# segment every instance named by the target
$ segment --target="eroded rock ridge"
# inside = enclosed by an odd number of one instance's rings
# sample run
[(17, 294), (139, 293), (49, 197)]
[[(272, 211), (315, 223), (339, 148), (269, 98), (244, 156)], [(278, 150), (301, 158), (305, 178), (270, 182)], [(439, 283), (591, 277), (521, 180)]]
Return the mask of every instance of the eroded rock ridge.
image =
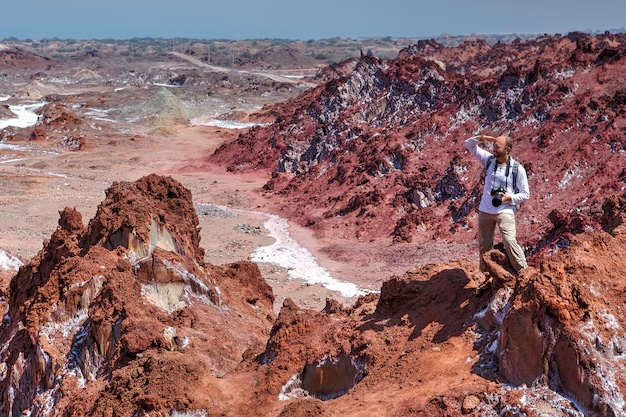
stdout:
[(287, 215), (319, 230), (332, 229), (347, 236), (366, 239), (392, 235), (397, 241), (428, 241), (434, 238), (469, 243), (475, 236), (476, 210), (481, 188), (481, 170), (462, 145), (465, 138), (478, 133), (511, 135), (514, 139), (513, 155), (527, 167), (532, 197), (523, 207), (524, 221), (518, 231), (528, 242), (528, 249), (534, 252), (559, 244), (550, 233), (559, 228), (574, 234), (598, 227), (603, 200), (625, 187), (624, 147), (626, 96), (622, 75), (626, 64), (626, 37), (622, 34), (589, 35), (573, 33), (491, 46), (479, 40), (451, 48), (426, 40), (402, 51), (397, 59), (386, 61), (364, 55), (346, 75), (338, 73), (337, 77), (293, 100), (267, 110), (277, 118), (273, 126), (256, 128), (216, 151), (212, 159), (226, 163), (231, 170), (267, 168), (275, 172), (264, 188), (291, 203), (282, 205)]

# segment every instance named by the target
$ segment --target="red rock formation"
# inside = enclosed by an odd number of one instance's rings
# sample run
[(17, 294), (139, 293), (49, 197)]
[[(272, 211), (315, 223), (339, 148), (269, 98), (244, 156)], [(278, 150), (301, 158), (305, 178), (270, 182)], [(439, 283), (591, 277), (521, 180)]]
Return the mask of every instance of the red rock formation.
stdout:
[[(256, 398), (263, 398), (263, 394), (280, 392), (283, 398), (306, 396), (307, 386), (329, 398), (328, 389), (334, 386), (337, 398), (315, 408), (313, 403), (305, 403), (312, 414), (409, 416), (458, 415), (578, 415), (615, 416), (624, 414), (623, 392), (626, 387), (626, 373), (621, 363), (624, 353), (625, 324), (622, 315), (625, 264), (618, 255), (626, 248), (626, 236), (618, 227), (609, 229), (613, 235), (604, 231), (586, 232), (574, 236), (570, 246), (541, 261), (539, 269), (530, 268), (517, 277), (511, 276), (494, 252), (485, 255), (494, 279), (493, 292), (475, 292), (480, 275), (474, 265), (464, 262), (429, 266), (386, 281), (380, 294), (361, 298), (353, 308), (344, 308), (333, 301), (320, 313), (300, 309), (287, 299), (274, 326), (259, 368), (263, 375)], [(615, 212), (624, 221), (624, 196), (605, 205), (612, 210), (605, 227), (615, 223)], [(304, 403), (296, 400), (284, 410), (305, 409)], [(352, 378), (354, 386), (349, 390), (342, 383)], [(311, 383), (312, 368), (319, 372)], [(344, 358), (351, 358), (353, 367), (348, 367)], [(500, 381), (512, 384), (515, 388), (499, 385)]]
[(57, 102), (51, 102), (42, 107), (38, 112), (41, 117), (41, 124), (50, 130), (60, 130), (68, 132), (86, 128), (87, 124), (83, 118), (65, 106)]
[(79, 213), (69, 208), (62, 210), (58, 228), (39, 254), (19, 271), (10, 284), (9, 307), (0, 332), (2, 373), (0, 388), (0, 415), (21, 415), (25, 409), (35, 415), (47, 415), (53, 410), (64, 415), (105, 415), (132, 416), (145, 411), (169, 416), (170, 411), (213, 409), (212, 398), (207, 392), (218, 390), (218, 378), (234, 369), (248, 350), (261, 350), (271, 325), (273, 294), (254, 264), (243, 262), (221, 268), (205, 263), (199, 243), (198, 222), (191, 200), (190, 192), (172, 179), (151, 175), (133, 183), (115, 183), (107, 192), (107, 197), (86, 229)]
[(541, 259), (538, 268), (529, 268), (518, 277), (511, 275), (497, 249), (484, 256), (493, 280), (491, 289), (476, 291), (484, 278), (473, 263), (464, 260), (415, 269), (385, 282), (380, 293), (363, 296), (350, 308), (329, 299), (322, 313), (299, 308), (287, 298), (276, 321), (272, 314), (273, 294), (253, 263), (243, 262), (221, 267), (205, 264), (199, 243), (198, 224), (189, 191), (170, 178), (151, 175), (132, 183), (114, 183), (86, 228), (78, 211), (67, 208), (61, 212), (59, 226), (39, 254), (16, 273), (6, 293), (9, 303), (0, 331), (0, 414), (5, 415), (130, 416), (141, 415), (336, 416), (541, 415), (580, 415), (615, 416), (623, 414), (626, 371), (622, 365), (626, 340), (623, 317), (625, 264), (620, 255), (626, 248), (624, 229), (626, 194), (606, 200), (600, 230), (573, 235), (568, 245)]
[[(626, 380), (618, 358), (623, 355), (624, 345), (623, 321), (619, 306), (624, 303), (623, 263), (618, 259), (626, 242), (624, 233), (611, 222), (603, 225), (616, 235), (612, 236), (603, 231), (574, 236), (566, 250), (560, 250), (542, 263), (539, 269), (524, 273), (510, 301), (510, 307), (504, 318), (499, 339), (500, 374), (512, 383), (530, 385), (537, 381), (575, 398), (583, 408), (596, 415), (609, 416), (622, 414), (623, 396)], [(619, 207), (623, 221), (624, 202), (616, 204), (614, 199), (604, 206)], [(607, 213), (611, 220), (615, 218), (613, 214)]]
[(227, 164), (229, 170), (268, 168), (276, 172), (264, 189), (281, 198), (284, 214), (304, 224), (315, 224), (316, 229), (364, 239), (392, 235), (398, 240), (425, 242), (443, 238), (458, 242), (471, 242), (475, 237), (475, 208), (479, 197), (481, 169), (463, 147), (464, 139), (480, 131), (489, 134), (510, 134), (515, 140), (513, 153), (528, 169), (532, 197), (520, 211), (519, 233), (533, 252), (545, 247), (554, 248), (559, 241), (547, 235), (556, 227), (548, 215), (552, 212), (561, 219), (579, 217), (581, 226), (570, 233), (578, 233), (585, 228), (597, 229), (603, 199), (625, 187), (623, 165), (626, 102), (622, 75), (626, 64), (626, 36), (606, 34), (595, 37), (575, 32), (567, 36), (546, 36), (530, 41), (490, 46), (479, 40), (452, 49), (427, 40), (403, 51), (396, 60), (385, 61), (363, 56), (352, 71), (271, 110), (277, 120), (272, 126), (254, 129), (218, 150), (210, 159)]
[(88, 123), (85, 118), (66, 106), (58, 102), (58, 96), (48, 96), (49, 102), (37, 111), (40, 117), (36, 125), (32, 127), (22, 128), (13, 128), (12, 132), (4, 133), (8, 140), (59, 140), (61, 145), (72, 150), (78, 150), (83, 149), (86, 144), (83, 134), (93, 131), (93, 126)]
[(318, 73), (315, 78), (318, 82), (319, 81), (327, 82), (333, 79), (344, 77), (348, 75), (353, 71), (355, 67), (359, 60), (355, 58), (350, 58), (343, 61), (337, 63), (333, 63), (321, 69)]

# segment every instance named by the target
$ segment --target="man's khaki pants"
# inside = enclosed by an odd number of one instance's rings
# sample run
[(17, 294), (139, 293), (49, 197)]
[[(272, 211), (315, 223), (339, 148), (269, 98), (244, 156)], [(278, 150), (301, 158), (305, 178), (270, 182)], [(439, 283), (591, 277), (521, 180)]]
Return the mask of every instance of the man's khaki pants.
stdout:
[(516, 230), (514, 214), (509, 213), (491, 214), (479, 211), (478, 220), (478, 237), (480, 257), (480, 262), (482, 267), (482, 255), (493, 247), (493, 237), (496, 224), (498, 225), (505, 249), (511, 264), (516, 271), (527, 267), (526, 259), (523, 250), (516, 241)]

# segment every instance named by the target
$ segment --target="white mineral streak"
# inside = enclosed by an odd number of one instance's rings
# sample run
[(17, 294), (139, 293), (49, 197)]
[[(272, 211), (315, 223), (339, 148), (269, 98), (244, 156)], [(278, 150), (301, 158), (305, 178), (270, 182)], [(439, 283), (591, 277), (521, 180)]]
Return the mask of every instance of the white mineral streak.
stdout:
[(21, 160), (26, 160), (26, 158), (16, 158), (18, 159), (13, 159), (1, 160), (0, 163), (1, 164), (16, 162), (23, 161)]
[(85, 114), (85, 115), (90, 117), (95, 120), (105, 121), (110, 122), (116, 122), (116, 120), (107, 117), (110, 111), (110, 110), (106, 109), (90, 108), (86, 109), (88, 110)]
[(249, 257), (254, 262), (265, 262), (280, 266), (287, 269), (290, 278), (302, 280), (311, 284), (320, 284), (332, 291), (338, 292), (345, 297), (352, 297), (364, 295), (371, 291), (360, 288), (356, 284), (335, 279), (329, 272), (317, 264), (315, 257), (305, 248), (299, 245), (289, 234), (289, 228), (287, 220), (276, 215), (270, 214), (264, 224), (269, 236), (276, 240), (272, 245), (257, 248)]
[(33, 111), (43, 106), (46, 103), (38, 103), (34, 104), (27, 104), (21, 105), (9, 106), (9, 109), (18, 117), (6, 120), (0, 120), (0, 130), (5, 128), (9, 126), (15, 126), (13, 127), (23, 128), (35, 125), (38, 119), (38, 115)]
[(170, 413), (170, 417), (206, 417), (206, 411), (202, 410), (183, 411), (179, 411), (173, 410)]
[(16, 270), (20, 268), (23, 264), (19, 259), (6, 253), (4, 250), (0, 249), (0, 269), (7, 270)]
[(254, 127), (259, 126), (268, 126), (271, 124), (264, 123), (244, 122), (240, 122), (225, 120), (212, 119), (199, 123), (199, 125), (215, 127), (227, 129), (245, 129)]
[(286, 401), (294, 398), (303, 397), (309, 394), (301, 388), (301, 380), (299, 374), (294, 374), (285, 385), (284, 384), (277, 398), (281, 401)]
[(162, 87), (175, 88), (179, 88), (182, 86), (178, 85), (174, 85), (163, 83), (153, 83), (153, 85)]
[(40, 327), (39, 333), (50, 343), (55, 342), (54, 333), (60, 333), (64, 339), (68, 337), (78, 329), (81, 324), (88, 318), (88, 314), (87, 310), (80, 310), (76, 316), (68, 318), (67, 320), (61, 322), (51, 321)]
[[(610, 360), (601, 355), (592, 355), (595, 359), (595, 374), (601, 377), (605, 392), (602, 396), (607, 403), (611, 405), (614, 410), (618, 410), (620, 416), (624, 414), (624, 410), (625, 402), (619, 386), (617, 383), (616, 370), (621, 370), (621, 365), (619, 360)], [(615, 341), (621, 333), (621, 326), (618, 320), (611, 314), (606, 311), (598, 312), (600, 322), (590, 319), (580, 324), (579, 329), (584, 337), (579, 341), (588, 346), (594, 346), (599, 340), (601, 343), (601, 337), (598, 330), (603, 324), (605, 329), (614, 332), (613, 341)], [(588, 353), (594, 350), (585, 348)]]

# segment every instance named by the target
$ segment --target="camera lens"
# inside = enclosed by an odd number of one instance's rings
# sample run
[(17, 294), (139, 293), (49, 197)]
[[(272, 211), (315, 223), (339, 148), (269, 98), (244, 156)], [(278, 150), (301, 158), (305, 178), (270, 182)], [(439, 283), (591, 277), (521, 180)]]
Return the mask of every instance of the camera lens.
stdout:
[(495, 207), (499, 207), (502, 203), (502, 197), (499, 193), (495, 195), (492, 200), (492, 205)]

